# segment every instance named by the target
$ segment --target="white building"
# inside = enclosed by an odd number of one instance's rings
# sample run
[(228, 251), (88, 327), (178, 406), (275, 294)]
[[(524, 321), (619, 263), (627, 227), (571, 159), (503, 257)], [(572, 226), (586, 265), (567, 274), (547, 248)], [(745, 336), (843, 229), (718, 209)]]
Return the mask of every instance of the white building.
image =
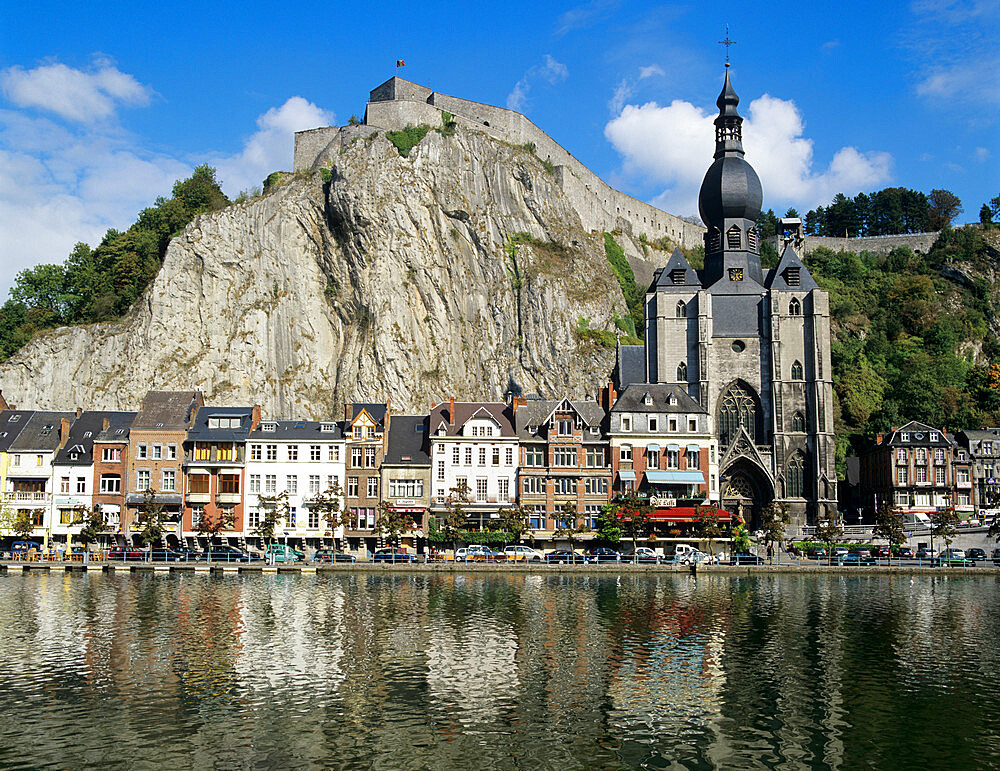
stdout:
[(499, 509), (515, 504), (518, 460), (518, 439), (513, 425), (511, 409), (504, 403), (457, 402), (452, 399), (433, 406), (429, 418), (431, 458), (432, 511), (440, 515), (444, 510), (453, 490), (464, 484), (468, 486), (469, 501), (466, 507), (472, 526), (481, 526), (485, 520), (498, 517)]
[(318, 494), (335, 488), (340, 491), (341, 511), (344, 506), (343, 490), (345, 483), (345, 443), (341, 425), (334, 421), (290, 421), (262, 420), (259, 429), (251, 432), (249, 437), (246, 470), (246, 487), (247, 537), (252, 539), (264, 515), (264, 506), (260, 498), (287, 493), (288, 514), (276, 523), (275, 536), (279, 542), (318, 547), (323, 539), (342, 536), (342, 526), (332, 531), (320, 512), (310, 509), (309, 501)]

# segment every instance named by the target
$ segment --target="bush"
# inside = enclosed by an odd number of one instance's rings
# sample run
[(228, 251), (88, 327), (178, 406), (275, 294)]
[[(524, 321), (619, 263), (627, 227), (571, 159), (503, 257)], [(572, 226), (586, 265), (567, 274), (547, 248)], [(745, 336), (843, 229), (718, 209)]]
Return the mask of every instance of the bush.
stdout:
[(402, 157), (408, 157), (410, 152), (426, 135), (429, 130), (428, 126), (422, 124), (418, 126), (407, 125), (404, 129), (397, 131), (386, 132), (387, 139), (395, 146)]

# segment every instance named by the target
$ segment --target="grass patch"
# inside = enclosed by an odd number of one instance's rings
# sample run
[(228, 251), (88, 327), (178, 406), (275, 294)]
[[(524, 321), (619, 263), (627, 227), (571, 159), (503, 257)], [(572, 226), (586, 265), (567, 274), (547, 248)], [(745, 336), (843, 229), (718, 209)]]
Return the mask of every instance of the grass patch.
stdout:
[(457, 123), (454, 119), (455, 116), (451, 113), (446, 111), (442, 111), (441, 116), (441, 126), (436, 129), (435, 130), (444, 136), (453, 136), (457, 130)]
[(638, 339), (636, 331), (643, 328), (644, 316), (643, 310), (644, 296), (636, 284), (633, 270), (629, 264), (622, 248), (615, 240), (612, 234), (605, 232), (604, 236), (606, 257), (620, 285), (632, 322), (632, 335)]
[(386, 137), (396, 148), (399, 153), (403, 157), (408, 157), (410, 152), (426, 135), (429, 130), (428, 126), (422, 124), (418, 126), (408, 125), (402, 130), (386, 132)]

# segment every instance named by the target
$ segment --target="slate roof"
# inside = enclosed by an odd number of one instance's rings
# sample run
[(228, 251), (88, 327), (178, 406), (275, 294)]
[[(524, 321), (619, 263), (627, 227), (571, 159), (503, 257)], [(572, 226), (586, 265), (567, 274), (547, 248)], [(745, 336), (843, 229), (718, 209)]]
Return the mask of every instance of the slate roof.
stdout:
[(512, 419), (513, 415), (511, 409), (504, 403), (470, 402), (455, 402), (455, 411), (454, 422), (450, 424), (450, 402), (443, 402), (432, 408), (429, 417), (429, 431), (432, 435), (436, 435), (441, 423), (445, 423), (447, 436), (456, 436), (461, 434), (461, 427), (477, 414), (490, 416), (499, 424), (501, 437), (514, 437), (515, 433)]
[[(601, 426), (606, 416), (604, 409), (597, 402), (586, 400), (557, 399), (559, 400), (529, 400), (526, 405), (520, 405), (514, 413), (514, 421), (517, 434), (521, 439), (536, 439), (547, 435), (547, 421), (559, 405), (564, 401), (569, 402), (568, 406), (580, 416), (585, 426)], [(527, 430), (528, 426), (538, 426), (538, 434), (533, 434)]]
[[(610, 412), (686, 413), (700, 413), (707, 414), (706, 410), (685, 391), (681, 386), (672, 384), (653, 384), (637, 383), (628, 386), (619, 396)], [(642, 403), (647, 392), (652, 398), (652, 404), (648, 405)], [(668, 400), (672, 394), (676, 399), (676, 403), (671, 405)]]
[(625, 345), (618, 347), (615, 375), (616, 385), (621, 389), (632, 383), (642, 382), (646, 380), (645, 345)]
[[(242, 442), (248, 440), (252, 421), (253, 407), (220, 407), (205, 405), (198, 409), (194, 423), (187, 433), (187, 441), (214, 442)], [(209, 428), (209, 418), (214, 417), (234, 417), (241, 417), (241, 424), (239, 429), (225, 428)]]
[[(913, 421), (888, 433), (881, 446), (887, 445), (904, 447), (917, 446), (950, 447), (952, 443), (941, 429), (935, 428), (925, 423)], [(931, 432), (936, 432), (939, 437), (937, 442), (932, 442), (929, 437)], [(900, 436), (905, 432), (909, 434), (909, 440), (904, 442)]]
[[(100, 411), (85, 411), (73, 421), (67, 440), (62, 448), (58, 450), (53, 461), (53, 465), (86, 466), (93, 465), (93, 447), (97, 437), (102, 430), (105, 418), (112, 420), (117, 424), (121, 423), (125, 416), (130, 416), (136, 413), (131, 413)], [(70, 456), (74, 453), (78, 454), (75, 460)]]
[(385, 417), (387, 410), (387, 405), (384, 403), (353, 403), (352, 408), (351, 415), (348, 423), (353, 423), (362, 410), (366, 411), (369, 415), (376, 423), (376, 429), (380, 431), (384, 430)]
[(129, 439), (129, 431), (138, 413), (136, 412), (115, 412), (107, 414), (114, 417), (109, 417), (109, 424), (108, 428), (97, 433), (94, 438), (94, 443), (128, 443)]
[[(776, 268), (769, 272), (765, 280), (765, 285), (772, 290), (806, 291), (818, 288), (818, 285), (791, 245), (786, 245)], [(799, 267), (799, 286), (788, 286), (786, 269)]]
[[(661, 290), (666, 291), (691, 292), (692, 288), (701, 288), (701, 283), (697, 273), (690, 265), (680, 250), (675, 248), (666, 265), (655, 272), (653, 281), (648, 291)], [(680, 284), (674, 284), (671, 275), (674, 270), (684, 270), (684, 282)]]
[[(339, 440), (344, 438), (343, 423), (336, 421), (271, 420), (262, 419), (258, 428), (249, 433), (249, 438), (255, 440), (293, 441), (304, 440)], [(263, 426), (268, 423), (275, 424), (275, 430), (271, 431), (262, 430)], [(333, 431), (321, 431), (321, 425), (333, 425)]]
[(429, 468), (431, 463), (427, 426), (428, 416), (393, 415), (390, 422), (387, 447), (383, 460), (383, 465), (413, 467), (424, 466)]
[(32, 410), (4, 410), (0, 412), (0, 452), (6, 452), (19, 435), (29, 420), (33, 412)]
[(141, 408), (131, 426), (132, 430), (186, 430), (191, 417), (201, 397), (201, 391), (151, 391), (146, 394)]
[(65, 418), (71, 421), (75, 418), (75, 412), (60, 412), (34, 411), (17, 438), (10, 444), (9, 452), (25, 451), (51, 452), (56, 450), (60, 443), (60, 427), (61, 419)]

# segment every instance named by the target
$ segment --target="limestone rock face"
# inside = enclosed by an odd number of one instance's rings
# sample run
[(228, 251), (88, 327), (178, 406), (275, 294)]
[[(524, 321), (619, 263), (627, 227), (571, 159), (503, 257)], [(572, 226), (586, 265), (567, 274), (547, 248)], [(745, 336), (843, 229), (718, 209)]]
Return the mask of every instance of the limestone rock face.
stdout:
[(510, 385), (549, 396), (591, 394), (613, 367), (614, 350), (579, 341), (575, 333), (582, 317), (595, 329), (613, 329), (614, 317), (627, 315), (622, 293), (606, 260), (601, 235), (583, 232), (578, 216), (534, 154), (471, 131), (446, 137), (432, 130), (404, 159), (381, 133), (352, 143), (337, 157), (329, 184), (319, 174), (297, 175), (268, 195), (199, 218), (171, 242), (158, 277), (128, 315), (118, 322), (60, 329), (40, 335), (0, 368), (0, 387), (9, 400), (24, 408), (135, 408), (148, 389), (201, 389), (213, 404), (260, 404), (274, 418), (338, 416), (344, 401), (390, 401), (395, 411), (426, 411), (432, 402), (453, 394), (462, 399), (501, 399)]

